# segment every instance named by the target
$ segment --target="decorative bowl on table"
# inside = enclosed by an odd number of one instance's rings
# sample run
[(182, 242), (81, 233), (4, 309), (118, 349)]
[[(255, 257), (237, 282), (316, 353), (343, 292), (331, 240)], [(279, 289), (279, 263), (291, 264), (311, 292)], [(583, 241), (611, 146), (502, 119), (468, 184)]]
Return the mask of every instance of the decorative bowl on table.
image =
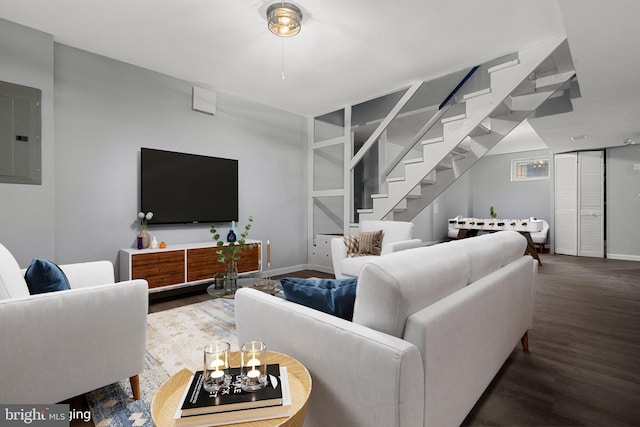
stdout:
[(256, 282), (251, 286), (253, 288), (269, 294), (271, 295), (275, 295), (276, 291), (277, 291), (276, 286), (278, 282), (270, 279), (264, 279)]

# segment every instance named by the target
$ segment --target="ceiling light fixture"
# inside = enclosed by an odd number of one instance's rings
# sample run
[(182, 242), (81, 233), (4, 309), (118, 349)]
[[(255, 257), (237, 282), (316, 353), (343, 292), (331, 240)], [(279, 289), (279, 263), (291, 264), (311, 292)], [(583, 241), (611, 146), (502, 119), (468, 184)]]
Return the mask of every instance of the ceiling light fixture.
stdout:
[(281, 2), (270, 5), (267, 10), (268, 28), (274, 34), (281, 37), (288, 37), (293, 36), (299, 33), (301, 28), (302, 14), (301, 9), (290, 3)]

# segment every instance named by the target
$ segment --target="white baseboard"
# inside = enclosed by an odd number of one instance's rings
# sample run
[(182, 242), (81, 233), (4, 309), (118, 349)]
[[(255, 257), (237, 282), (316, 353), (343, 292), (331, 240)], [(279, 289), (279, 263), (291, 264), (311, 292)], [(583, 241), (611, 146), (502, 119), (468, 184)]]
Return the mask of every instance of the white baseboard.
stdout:
[(640, 256), (636, 255), (615, 254), (613, 254), (607, 253), (606, 257), (609, 259), (621, 260), (634, 261), (640, 261)]

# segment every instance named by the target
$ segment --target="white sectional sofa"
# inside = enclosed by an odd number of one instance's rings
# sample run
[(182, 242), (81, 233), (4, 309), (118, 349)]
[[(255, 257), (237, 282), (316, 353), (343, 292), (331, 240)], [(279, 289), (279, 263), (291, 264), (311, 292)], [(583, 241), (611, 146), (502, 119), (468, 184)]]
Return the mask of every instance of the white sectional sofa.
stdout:
[(526, 345), (527, 332), (532, 326), (534, 288), (538, 265), (530, 256), (523, 256), (527, 242), (518, 232), (505, 231), (488, 235), (393, 253), (373, 260), (363, 266), (357, 284), (353, 321), (349, 321), (251, 289), (241, 289), (236, 294), (235, 309), (239, 343), (255, 339), (264, 340), (270, 349), (292, 355), (309, 369), (314, 383), (304, 426), (377, 427), (455, 426), (461, 423), (520, 340)]

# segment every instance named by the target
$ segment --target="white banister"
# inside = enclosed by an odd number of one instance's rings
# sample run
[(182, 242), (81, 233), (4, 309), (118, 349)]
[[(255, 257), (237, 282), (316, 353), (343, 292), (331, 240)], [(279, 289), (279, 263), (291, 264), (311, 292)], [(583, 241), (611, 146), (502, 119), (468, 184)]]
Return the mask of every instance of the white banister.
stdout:
[(415, 83), (411, 86), (410, 86), (402, 97), (361, 148), (354, 156), (349, 163), (349, 170), (353, 170), (354, 168), (386, 129), (406, 104), (413, 96), (424, 82), (420, 81)]

